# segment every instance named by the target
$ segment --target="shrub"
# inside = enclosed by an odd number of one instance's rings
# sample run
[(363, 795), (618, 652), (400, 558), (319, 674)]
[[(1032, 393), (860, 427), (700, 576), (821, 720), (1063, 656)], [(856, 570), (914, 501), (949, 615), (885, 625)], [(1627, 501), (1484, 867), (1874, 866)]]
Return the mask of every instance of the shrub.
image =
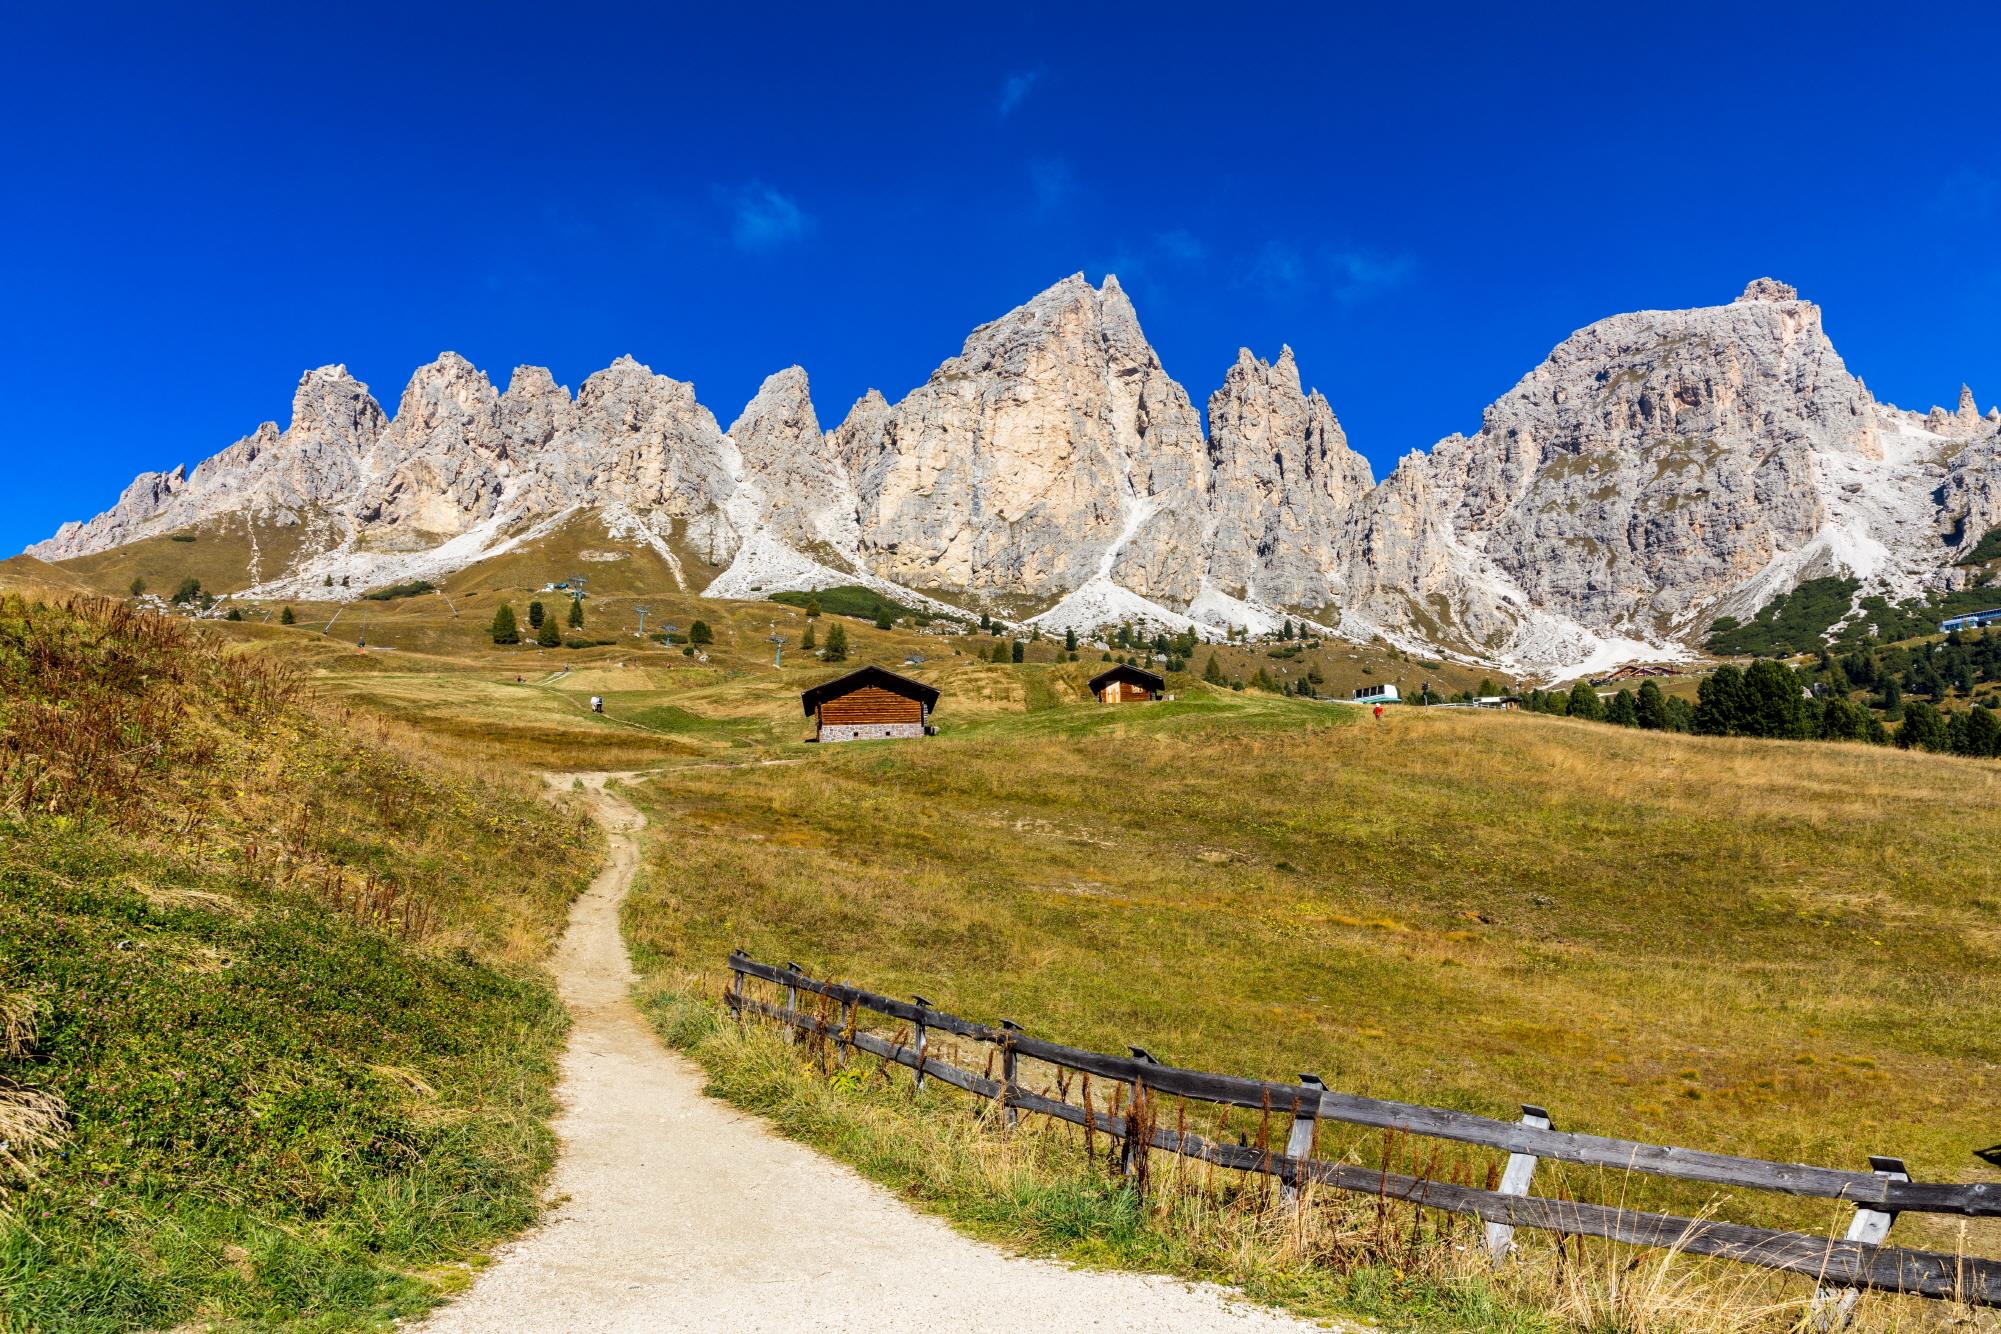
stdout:
[(415, 596), (435, 591), (437, 586), (426, 579), (396, 584), (364, 594), (366, 600), (386, 601)]

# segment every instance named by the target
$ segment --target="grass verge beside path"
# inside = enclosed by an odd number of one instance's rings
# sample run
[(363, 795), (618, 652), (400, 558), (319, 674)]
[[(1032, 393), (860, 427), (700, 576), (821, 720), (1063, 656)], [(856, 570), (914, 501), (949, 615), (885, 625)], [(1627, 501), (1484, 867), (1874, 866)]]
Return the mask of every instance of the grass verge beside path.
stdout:
[(0, 1016), (0, 1119), (49, 1108), (32, 1151), (0, 1156), (0, 1330), (360, 1329), (426, 1308), (454, 1279), (450, 1266), (529, 1222), (554, 1144), (546, 1123), (565, 1019), (539, 966), (599, 855), (595, 830), (580, 813), (555, 810), (525, 784), (507, 787), (405, 750), (390, 723), (313, 702), (282, 666), (225, 652), (214, 636), (89, 600), (64, 608), (0, 598)]

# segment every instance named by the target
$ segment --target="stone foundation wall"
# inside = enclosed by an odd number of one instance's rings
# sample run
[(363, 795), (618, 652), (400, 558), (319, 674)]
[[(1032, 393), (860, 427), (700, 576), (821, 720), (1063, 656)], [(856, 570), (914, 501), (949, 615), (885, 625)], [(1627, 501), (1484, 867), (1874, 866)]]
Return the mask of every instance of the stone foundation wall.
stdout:
[(818, 735), (820, 742), (829, 743), (868, 739), (919, 738), (924, 735), (923, 723), (897, 723), (893, 724), (824, 724), (820, 727)]

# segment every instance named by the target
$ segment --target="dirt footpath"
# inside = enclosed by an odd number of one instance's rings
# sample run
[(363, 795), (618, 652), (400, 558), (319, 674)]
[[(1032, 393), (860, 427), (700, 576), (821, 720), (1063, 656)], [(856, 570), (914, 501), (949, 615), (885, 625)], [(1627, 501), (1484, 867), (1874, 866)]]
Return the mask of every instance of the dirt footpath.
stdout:
[(1081, 1270), (1013, 1256), (960, 1235), (847, 1170), (701, 1093), (701, 1071), (658, 1041), (629, 998), (633, 975), (618, 929), (619, 909), (637, 865), (638, 812), (606, 788), (607, 774), (583, 778), (611, 843), (609, 864), (575, 906), (553, 965), (575, 1024), (562, 1068), (559, 1156), (551, 1191), (560, 1202), (536, 1231), (503, 1248), (464, 1296), (417, 1327), (426, 1334), (646, 1331), (1021, 1331), (1281, 1331), (1314, 1327), (1230, 1300), (1223, 1290), (1155, 1277)]

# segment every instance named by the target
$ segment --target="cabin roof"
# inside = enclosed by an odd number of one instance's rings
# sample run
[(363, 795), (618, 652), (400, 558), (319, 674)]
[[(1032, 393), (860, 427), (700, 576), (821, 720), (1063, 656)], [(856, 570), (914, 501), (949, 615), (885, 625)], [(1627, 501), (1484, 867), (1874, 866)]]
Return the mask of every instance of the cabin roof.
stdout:
[(1090, 679), (1088, 688), (1095, 693), (1111, 682), (1121, 680), (1133, 682), (1154, 691), (1163, 691), (1165, 683), (1162, 676), (1144, 669), (1123, 664), (1117, 664)]
[(829, 680), (802, 692), (801, 698), (804, 715), (812, 717), (822, 702), (871, 686), (875, 686), (921, 702), (927, 712), (934, 707), (940, 692), (934, 687), (871, 664)]

